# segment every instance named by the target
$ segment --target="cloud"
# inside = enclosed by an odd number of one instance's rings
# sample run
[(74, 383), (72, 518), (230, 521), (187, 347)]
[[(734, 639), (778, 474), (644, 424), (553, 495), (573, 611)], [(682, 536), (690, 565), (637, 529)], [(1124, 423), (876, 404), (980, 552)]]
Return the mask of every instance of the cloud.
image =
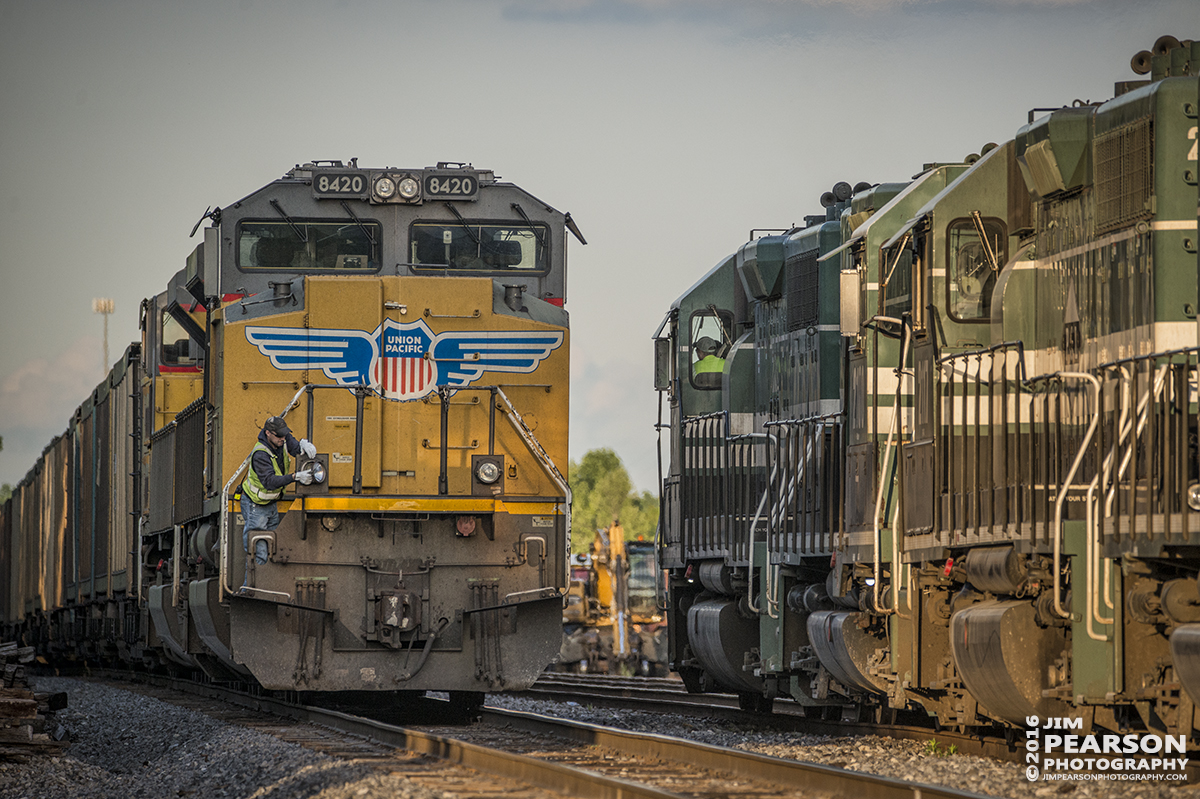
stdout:
[(708, 21), (738, 19), (761, 22), (770, 17), (783, 21), (798, 13), (825, 12), (845, 12), (859, 16), (897, 11), (935, 10), (941, 12), (981, 10), (1031, 10), (1083, 6), (1111, 6), (1119, 0), (747, 0), (734, 4), (721, 0), (534, 0), (504, 4), (503, 15), (510, 20), (539, 20), (544, 22), (641, 24), (659, 21)]
[[(1011, 44), (1013, 34), (1025, 35), (1038, 26), (1078, 26), (1083, 16), (1097, 19), (1096, 25), (1125, 27), (1136, 21), (1129, 0), (742, 0), (736, 3), (718, 0), (500, 0), (499, 13), (506, 22), (523, 27), (549, 26), (594, 37), (605, 31), (621, 40), (613, 52), (624, 52), (632, 40), (669, 54), (678, 41), (693, 47), (698, 36), (705, 48), (719, 48), (750, 58), (753, 51), (801, 52), (814, 47), (827, 48), (826, 62), (831, 64), (843, 57), (864, 62), (887, 57), (896, 47), (907, 48), (916, 40), (940, 47), (963, 48), (969, 42), (992, 39), (993, 44), (1006, 41), (1011, 49), (1022, 49)], [(997, 31), (997, 24), (1017, 25), (1017, 31)], [(973, 31), (969, 40), (959, 38), (965, 28)]]
[(4, 449), (0, 454), (0, 482), (15, 483), (32, 467), (46, 445), (66, 430), (70, 417), (101, 380), (101, 342), (98, 336), (85, 335), (76, 339), (53, 359), (35, 358), (27, 360), (0, 382), (0, 434), (3, 438)]
[(573, 337), (571, 359), (571, 458), (579, 460), (590, 450), (605, 447), (613, 449), (621, 459), (638, 491), (649, 490), (657, 494), (657, 465), (655, 452), (654, 413), (657, 396), (652, 387), (652, 363), (643, 356), (620, 348), (587, 345)]

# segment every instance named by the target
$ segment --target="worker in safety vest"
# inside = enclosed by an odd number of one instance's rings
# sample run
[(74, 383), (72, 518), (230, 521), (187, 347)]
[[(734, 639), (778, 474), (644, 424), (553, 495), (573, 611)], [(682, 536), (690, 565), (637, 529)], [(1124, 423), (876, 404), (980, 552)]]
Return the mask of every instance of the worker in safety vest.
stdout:
[(719, 342), (707, 335), (698, 339), (693, 346), (697, 359), (693, 364), (693, 380), (700, 387), (719, 387), (722, 373), (725, 365), (725, 359), (717, 356), (720, 346)]
[[(310, 459), (316, 456), (316, 447), (306, 439), (296, 440), (282, 417), (274, 416), (266, 421), (251, 454), (250, 468), (241, 486), (241, 509), (245, 520), (243, 537), (245, 550), (249, 553), (249, 541), (254, 531), (273, 531), (281, 522), (275, 502), (282, 496), (285, 487), (294, 481), (306, 485), (313, 483), (312, 470), (292, 472), (289, 455), (296, 456), (301, 454)], [(267, 540), (259, 539), (255, 545), (255, 564), (267, 564), (269, 552)]]

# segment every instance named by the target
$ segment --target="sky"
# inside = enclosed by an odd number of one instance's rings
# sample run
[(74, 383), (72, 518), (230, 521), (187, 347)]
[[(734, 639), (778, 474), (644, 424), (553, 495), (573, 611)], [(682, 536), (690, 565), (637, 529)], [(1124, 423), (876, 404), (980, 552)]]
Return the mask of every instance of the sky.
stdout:
[(986, 143), (1012, 139), (1032, 109), (1110, 98), (1114, 82), (1135, 79), (1128, 60), (1167, 32), (1182, 39), (1200, 37), (1200, 0), (534, 0), (204, 0), (0, 0), (0, 483), (18, 483), (104, 374), (103, 317), (92, 312), (92, 298), (110, 297), (109, 363), (138, 337), (138, 303), (160, 292), (200, 239), (188, 235), (207, 208), (234, 202), (307, 160), (356, 158), (363, 167), (460, 161), (491, 170), (574, 218), (589, 243), (569, 242), (567, 304), (572, 326), (571, 458), (605, 446), (620, 455), (639, 491), (658, 492), (651, 336), (674, 299), (749, 238), (751, 229), (786, 228), (821, 210), (818, 197), (835, 183), (906, 181), (927, 162), (960, 160)]

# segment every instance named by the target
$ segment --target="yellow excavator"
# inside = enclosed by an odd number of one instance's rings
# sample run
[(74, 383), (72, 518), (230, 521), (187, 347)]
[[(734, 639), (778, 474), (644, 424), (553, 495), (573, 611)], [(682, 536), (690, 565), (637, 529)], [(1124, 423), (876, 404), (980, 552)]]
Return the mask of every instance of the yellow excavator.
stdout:
[(618, 520), (609, 527), (598, 529), (588, 553), (572, 555), (571, 578), (563, 612), (564, 636), (556, 669), (562, 671), (654, 676), (666, 676), (666, 630), (664, 617), (656, 602), (654, 542), (638, 540), (627, 542)]

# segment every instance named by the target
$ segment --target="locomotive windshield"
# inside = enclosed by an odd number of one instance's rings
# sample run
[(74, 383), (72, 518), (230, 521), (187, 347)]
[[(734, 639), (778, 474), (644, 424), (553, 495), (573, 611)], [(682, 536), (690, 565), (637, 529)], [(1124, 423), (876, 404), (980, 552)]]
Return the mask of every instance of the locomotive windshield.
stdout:
[(719, 310), (711, 306), (709, 310), (693, 313), (690, 323), (690, 379), (693, 386), (701, 390), (720, 389), (726, 359), (732, 344), (731, 334), (733, 318), (729, 311)]
[(161, 316), (161, 364), (173, 367), (186, 366), (190, 367), (196, 365), (197, 361), (191, 351), (191, 340), (181, 324), (169, 313), (163, 312)]
[(971, 218), (955, 220), (947, 229), (947, 300), (950, 316), (960, 321), (989, 320), (991, 315), (991, 299), (997, 276), (1007, 257), (1007, 238), (1004, 224), (1000, 220), (980, 218), (977, 214)]
[(547, 247), (549, 232), (546, 225), (520, 225), (488, 223), (467, 220), (463, 222), (417, 222), (412, 225), (410, 259), (417, 269), (424, 267), (479, 271), (513, 271), (544, 272), (547, 268)]
[(905, 235), (899, 243), (882, 252), (884, 280), (881, 289), (884, 294), (884, 309), (887, 316), (897, 317), (912, 311), (913, 305), (912, 291), (913, 287), (912, 272), (913, 260), (912, 235)]
[(342, 220), (314, 222), (278, 220), (243, 222), (239, 225), (238, 264), (239, 268), (295, 270), (338, 270), (373, 271), (378, 269), (380, 261), (381, 226), (377, 223)]

